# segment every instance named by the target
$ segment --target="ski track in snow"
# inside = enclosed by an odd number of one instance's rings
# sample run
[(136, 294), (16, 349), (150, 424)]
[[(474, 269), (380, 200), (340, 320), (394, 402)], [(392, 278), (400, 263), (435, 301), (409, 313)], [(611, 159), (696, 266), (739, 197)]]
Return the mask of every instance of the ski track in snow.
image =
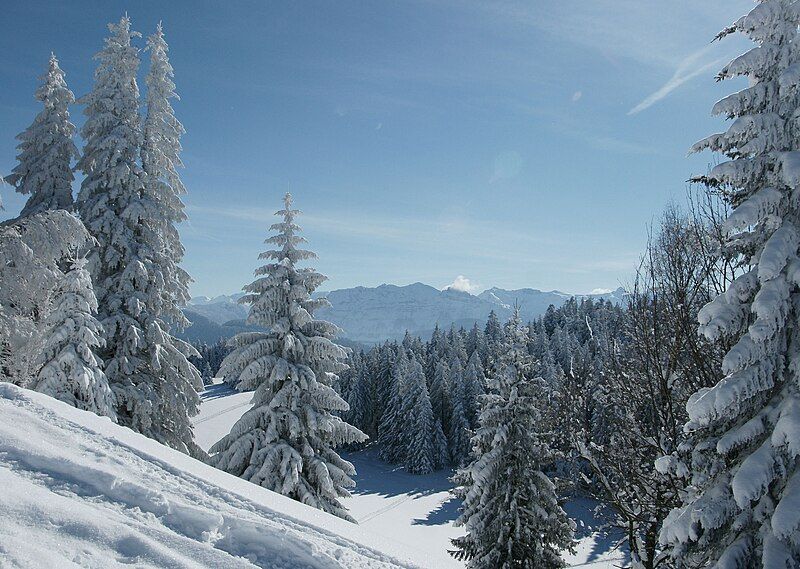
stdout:
[[(463, 568), (465, 563), (453, 559), (447, 552), (451, 545), (449, 540), (463, 533), (462, 529), (453, 526), (457, 511), (457, 503), (448, 493), (450, 472), (442, 471), (420, 476), (407, 474), (403, 468), (380, 461), (374, 448), (368, 448), (363, 451), (342, 454), (344, 458), (354, 463), (357, 469), (356, 484), (352, 497), (342, 501), (362, 528), (404, 546), (424, 559), (424, 566), (436, 569)], [(250, 394), (237, 392), (227, 386), (216, 384), (204, 393), (200, 414), (194, 421), (197, 443), (206, 450), (226, 433), (250, 405)], [(578, 538), (576, 554), (565, 553), (565, 559), (570, 567), (593, 569), (615, 569), (626, 564), (625, 553), (612, 549), (615, 542), (596, 528), (597, 523), (591, 516), (592, 503), (578, 500), (570, 504), (569, 512), (585, 528)]]
[(362, 535), (363, 544), (342, 535), (362, 533), (357, 527), (216, 470), (103, 419), (43, 396), (8, 385), (0, 385), (0, 483), (5, 490), (0, 495), (0, 567), (178, 567), (262, 567), (275, 568), (382, 567), (421, 566), (381, 552), (382, 541), (378, 536)]
[(194, 421), (195, 425), (204, 423), (210, 420), (232, 412), (242, 408), (250, 405), (250, 401), (245, 401), (247, 402), (237, 404), (217, 412), (201, 418)]
[(389, 503), (388, 505), (373, 512), (365, 516), (363, 516), (357, 520), (360, 523), (364, 523), (373, 519), (396, 508), (414, 497), (413, 495), (406, 495)]

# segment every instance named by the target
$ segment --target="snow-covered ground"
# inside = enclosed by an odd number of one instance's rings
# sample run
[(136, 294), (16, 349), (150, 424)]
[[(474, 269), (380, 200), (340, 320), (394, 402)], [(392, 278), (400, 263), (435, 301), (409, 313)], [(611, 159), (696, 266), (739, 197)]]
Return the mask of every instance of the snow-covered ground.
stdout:
[[(227, 567), (310, 568), (418, 567), (443, 568), (463, 566), (448, 555), (449, 540), (462, 531), (452, 526), (459, 504), (450, 497), (447, 471), (417, 477), (378, 460), (373, 448), (346, 455), (358, 467), (357, 490), (346, 503), (359, 525), (351, 524), (217, 470), (90, 413), (80, 411), (44, 395), (0, 383), (0, 533), (0, 567), (36, 568), (53, 567), (115, 568), (124, 566), (171, 568)], [(251, 395), (233, 392), (217, 384), (205, 392), (200, 414), (195, 420), (198, 443), (208, 449), (247, 408)], [(572, 501), (567, 505), (569, 514), (579, 523), (578, 554), (566, 556), (571, 566), (610, 569), (620, 564), (623, 555), (612, 549), (613, 541), (596, 530), (588, 501)]]
[[(88, 412), (80, 411), (47, 396), (0, 382), (0, 568), (111, 568), (120, 567), (191, 568), (228, 567), (306, 568), (429, 567), (427, 560), (386, 537), (303, 505), (211, 467)], [(219, 402), (209, 398), (204, 407), (206, 413)]]
[[(453, 526), (459, 504), (448, 492), (452, 485), (448, 479), (451, 473), (443, 471), (424, 476), (407, 474), (402, 468), (379, 461), (373, 448), (362, 451), (343, 455), (357, 467), (356, 488), (352, 498), (343, 501), (362, 529), (399, 544), (422, 559), (425, 567), (446, 569), (464, 567), (464, 563), (454, 560), (447, 552), (451, 538), (461, 535), (462, 529)], [(573, 500), (566, 505), (567, 513), (576, 521), (578, 542), (575, 555), (566, 553), (565, 558), (570, 566), (597, 569), (611, 569), (623, 565), (623, 553), (613, 548), (617, 540), (600, 531), (592, 513), (593, 504), (586, 500)], [(237, 393), (221, 383), (210, 387), (203, 395), (200, 415), (194, 419), (196, 439), (199, 445), (206, 450), (228, 432), (237, 419), (249, 408), (251, 394)]]

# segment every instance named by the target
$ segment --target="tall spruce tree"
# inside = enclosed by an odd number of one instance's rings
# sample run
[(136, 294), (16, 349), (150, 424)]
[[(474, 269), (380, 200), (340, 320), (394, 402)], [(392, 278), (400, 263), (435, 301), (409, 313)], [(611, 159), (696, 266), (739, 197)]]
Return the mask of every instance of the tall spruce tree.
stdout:
[(50, 56), (47, 73), (41, 78), (43, 82), (34, 95), (44, 107), (28, 128), (17, 136), (19, 153), (17, 157), (18, 164), (4, 180), (16, 187), (16, 192), (30, 195), (19, 217), (26, 217), (46, 210), (71, 209), (73, 204), (72, 189), (73, 174), (71, 161), (79, 156), (73, 140), (75, 127), (70, 121), (69, 106), (75, 102), (74, 96), (67, 86), (64, 75), (54, 54)]
[(352, 520), (338, 499), (349, 496), (348, 488), (353, 486), (354, 467), (335, 452), (337, 446), (362, 442), (368, 437), (344, 421), (334, 412), (347, 411), (348, 405), (331, 387), (343, 369), (346, 350), (332, 341), (339, 329), (334, 324), (313, 318), (314, 311), (329, 304), (326, 298), (311, 298), (312, 293), (327, 278), (311, 268), (297, 268), (297, 263), (317, 257), (314, 253), (297, 247), (305, 241), (295, 220), (300, 211), (292, 209), (292, 196), (287, 193), (284, 199), (284, 209), (275, 213), (283, 219), (269, 228), (277, 233), (265, 240), (276, 248), (262, 253), (258, 258), (271, 260), (256, 270), (256, 280), (246, 287), (241, 302), (251, 304), (248, 323), (266, 328), (266, 332), (243, 332), (232, 339), (234, 350), (224, 360), (220, 373), (233, 379), (240, 390), (254, 390), (252, 406), (233, 427), (230, 433), (212, 447), (211, 463), (221, 469), (294, 499), (346, 519)]
[(185, 131), (183, 125), (176, 119), (170, 100), (179, 98), (175, 90), (174, 73), (168, 57), (168, 46), (165, 40), (161, 22), (147, 41), (147, 49), (150, 53), (150, 66), (145, 81), (147, 86), (146, 113), (143, 128), (143, 141), (141, 149), (141, 163), (146, 176), (144, 194), (153, 205), (157, 213), (142, 230), (148, 232), (147, 238), (153, 245), (153, 264), (161, 281), (159, 314), (170, 323), (185, 327), (189, 323), (179, 308), (189, 301), (188, 286), (191, 278), (179, 265), (185, 253), (175, 224), (186, 220), (181, 196), (187, 192), (176, 170), (183, 165), (179, 156), (181, 149), (180, 138)]
[(486, 381), (479, 355), (477, 350), (472, 353), (469, 359), (464, 376), (464, 411), (471, 429), (475, 429), (478, 423), (479, 412), (480, 406), (479, 402), (480, 396), (485, 395), (485, 383)]
[(378, 428), (378, 442), (380, 446), (379, 455), (382, 460), (391, 463), (399, 463), (405, 460), (407, 453), (409, 430), (408, 419), (405, 408), (408, 388), (407, 379), (411, 372), (410, 365), (405, 349), (401, 349), (392, 369), (392, 377), (388, 400), (384, 409)]
[[(451, 410), (451, 374), (449, 365), (443, 358), (436, 363), (433, 378), (430, 384), (430, 398), (435, 419), (440, 422), (445, 433), (449, 433), (449, 422)], [(444, 358), (444, 354), (440, 357)]]
[(468, 462), (470, 457), (471, 441), (470, 425), (467, 416), (467, 398), (464, 371), (459, 358), (455, 357), (452, 362), (450, 369), (451, 370), (450, 385), (451, 401), (449, 422), (450, 430), (448, 440), (450, 459), (453, 465), (462, 466)]
[(115, 419), (113, 396), (102, 368), (102, 362), (97, 359), (95, 352), (102, 344), (102, 327), (95, 317), (97, 306), (90, 275), (85, 267), (85, 259), (77, 259), (58, 284), (44, 324), (43, 336), (44, 340), (39, 363), (41, 367), (33, 384), (34, 389), (81, 409), (86, 410)]
[(516, 311), (504, 335), (501, 354), (489, 382), (490, 394), (484, 396), (479, 428), (473, 438), (475, 457), (470, 465), (458, 471), (454, 479), (458, 486), (454, 491), (455, 496), (463, 499), (463, 510), (455, 525), (465, 527), (467, 534), (451, 541), (456, 548), (452, 553), (457, 559), (467, 560), (469, 569), (507, 569), (516, 568), (545, 569), (565, 567), (559, 551), (572, 549), (573, 525), (559, 505), (554, 485), (542, 471), (543, 466), (549, 459), (550, 451), (546, 434), (540, 432), (541, 413), (537, 405), (543, 387), (541, 378), (535, 377), (535, 363), (527, 351), (525, 330)]
[(404, 404), (404, 414), (406, 418), (407, 432), (403, 434), (408, 438), (405, 460), (406, 470), (413, 474), (424, 474), (443, 468), (448, 462), (447, 442), (439, 421), (435, 418), (429, 397), (425, 375), (421, 364), (412, 358), (409, 364), (406, 393)]
[(730, 160), (716, 166), (701, 181), (722, 192), (732, 210), (725, 224), (729, 237), (727, 246), (744, 257), (749, 269), (698, 314), (702, 332), (712, 342), (732, 338), (735, 342), (721, 363), (725, 377), (713, 387), (699, 389), (687, 402), (689, 442), (684, 445), (688, 455), (682, 464), (674, 456), (660, 460), (659, 470), (690, 473), (683, 506), (671, 512), (663, 526), (660, 540), (670, 546), (677, 567), (800, 567), (800, 369), (800, 290), (800, 210), (797, 203), (800, 192), (800, 126), (797, 119), (800, 108), (800, 44), (798, 37), (800, 2), (789, 0), (761, 0), (751, 12), (720, 33), (719, 38), (740, 31), (757, 45), (725, 66), (717, 79), (746, 76), (750, 86), (717, 102), (712, 112), (735, 120), (725, 133), (713, 135), (694, 145), (694, 152), (707, 149), (725, 154)]
[(163, 242), (154, 236), (152, 229), (163, 225), (163, 212), (148, 189), (147, 175), (138, 162), (143, 141), (139, 115), (139, 94), (136, 78), (139, 65), (138, 51), (130, 40), (140, 34), (131, 31), (129, 18), (125, 15), (119, 23), (109, 25), (110, 35), (96, 58), (99, 62), (92, 91), (82, 99), (87, 119), (82, 129), (85, 145), (83, 155), (76, 166), (85, 173), (77, 203), (81, 218), (99, 244), (89, 258), (99, 306), (99, 318), (105, 330), (105, 347), (100, 354), (106, 363), (105, 372), (117, 402), (116, 414), (120, 423), (176, 449), (201, 457), (205, 454), (194, 442), (190, 417), (197, 413), (202, 382), (198, 371), (186, 358), (199, 355), (191, 346), (171, 336), (165, 319), (171, 316), (163, 301), (171, 285), (164, 280), (159, 253)]
[(369, 432), (372, 423), (373, 407), (370, 376), (367, 368), (362, 359), (359, 359), (354, 362), (357, 366), (354, 370), (352, 382), (347, 398), (349, 409), (345, 416), (346, 421), (353, 425), (363, 432)]

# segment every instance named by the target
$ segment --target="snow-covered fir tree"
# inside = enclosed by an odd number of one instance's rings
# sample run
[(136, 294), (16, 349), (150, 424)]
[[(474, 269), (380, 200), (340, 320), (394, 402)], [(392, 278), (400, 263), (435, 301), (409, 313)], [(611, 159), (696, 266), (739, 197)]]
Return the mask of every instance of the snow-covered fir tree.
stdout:
[(800, 3), (792, 0), (765, 0), (721, 33), (721, 37), (740, 31), (757, 45), (725, 66), (717, 78), (748, 77), (750, 86), (717, 102), (712, 112), (735, 120), (726, 132), (705, 138), (692, 148), (696, 151), (707, 149), (725, 154), (730, 159), (713, 168), (702, 181), (722, 192), (732, 209), (725, 226), (729, 236), (727, 246), (745, 257), (749, 269), (698, 314), (702, 332), (711, 342), (734, 338), (735, 342), (722, 361), (723, 379), (714, 386), (698, 390), (687, 403), (689, 441), (684, 444), (684, 462), (672, 455), (659, 461), (659, 471), (689, 475), (683, 506), (672, 511), (664, 523), (660, 541), (669, 546), (677, 567), (800, 567), (800, 354), (800, 260), (797, 255), (800, 244), (800, 127), (797, 119), (800, 108), (800, 44), (798, 34)]
[[(430, 386), (430, 398), (435, 419), (440, 422), (445, 433), (448, 433), (449, 420), (451, 409), (451, 381), (450, 377), (451, 373), (449, 364), (446, 360), (441, 359), (436, 363), (434, 374)], [(443, 353), (440, 358), (447, 357)]]
[(145, 80), (147, 87), (146, 106), (141, 153), (141, 161), (146, 177), (144, 194), (156, 210), (142, 231), (148, 231), (147, 239), (152, 245), (154, 269), (160, 273), (157, 278), (161, 282), (159, 314), (171, 323), (184, 327), (189, 323), (179, 308), (189, 302), (188, 286), (191, 278), (179, 265), (185, 253), (175, 224), (186, 220), (181, 196), (187, 193), (176, 169), (183, 166), (179, 156), (181, 150), (180, 137), (186, 131), (176, 117), (170, 101), (179, 98), (175, 90), (173, 69), (168, 58), (168, 46), (165, 40), (161, 22), (154, 33), (148, 37), (146, 49), (150, 52), (150, 66)]
[(451, 463), (457, 466), (462, 466), (469, 461), (471, 445), (471, 427), (467, 417), (467, 396), (464, 373), (460, 361), (457, 356), (453, 361), (451, 367), (451, 399), (449, 423), (450, 428), (448, 443)]
[(366, 365), (359, 358), (356, 362), (357, 367), (354, 370), (354, 375), (347, 398), (349, 409), (345, 417), (348, 422), (363, 432), (369, 429), (372, 419), (374, 406), (372, 398), (371, 384), (369, 372)]
[(541, 432), (540, 411), (536, 404), (543, 388), (541, 378), (535, 377), (535, 363), (527, 351), (525, 330), (516, 312), (509, 324), (503, 340), (503, 348), (489, 381), (490, 393), (483, 397), (479, 427), (473, 439), (475, 458), (471, 464), (457, 472), (454, 480), (458, 485), (453, 494), (463, 499), (462, 512), (455, 524), (466, 529), (467, 534), (452, 541), (456, 549), (451, 552), (457, 559), (466, 560), (469, 569), (504, 569), (517, 568), (544, 569), (565, 567), (560, 551), (572, 549), (573, 525), (559, 505), (554, 485), (542, 471), (550, 453), (547, 435)]
[(173, 283), (166, 283), (160, 256), (163, 242), (151, 229), (163, 226), (163, 212), (148, 189), (147, 175), (138, 162), (143, 141), (139, 115), (139, 94), (136, 78), (139, 63), (138, 50), (130, 41), (139, 34), (131, 31), (129, 18), (125, 15), (118, 24), (109, 24), (110, 35), (96, 58), (99, 62), (92, 91), (79, 101), (86, 105), (86, 121), (82, 129), (85, 146), (77, 167), (85, 173), (77, 203), (82, 220), (99, 244), (89, 258), (99, 306), (99, 318), (105, 330), (106, 345), (99, 355), (106, 361), (105, 372), (117, 403), (116, 414), (120, 423), (167, 445), (196, 456), (205, 455), (194, 442), (190, 417), (198, 412), (199, 400), (198, 391), (203, 389), (200, 373), (186, 358), (198, 355), (194, 348), (170, 335), (168, 321), (173, 317), (165, 298), (174, 299)]
[(201, 369), (201, 378), (204, 385), (209, 385), (213, 384), (214, 375), (210, 365), (208, 361), (205, 361)]
[(499, 353), (501, 344), (503, 339), (503, 326), (493, 309), (489, 315), (484, 330), (484, 341), (483, 345), (484, 353), (480, 353), (483, 363), (490, 369), (495, 361), (491, 358)]
[(408, 421), (405, 412), (407, 389), (407, 379), (411, 370), (409, 360), (404, 349), (401, 349), (392, 369), (391, 384), (388, 400), (384, 409), (378, 428), (378, 442), (380, 446), (379, 455), (382, 460), (391, 463), (399, 463), (404, 461), (407, 455)]
[(19, 216), (24, 217), (47, 210), (69, 209), (73, 206), (72, 187), (73, 176), (72, 161), (80, 156), (73, 141), (75, 127), (70, 121), (69, 106), (75, 102), (74, 96), (67, 86), (64, 73), (60, 68), (55, 55), (51, 54), (47, 73), (41, 78), (43, 82), (34, 95), (44, 107), (28, 128), (17, 136), (19, 153), (17, 157), (18, 163), (5, 180), (16, 187), (16, 191), (29, 197)]
[(348, 405), (332, 388), (337, 373), (344, 369), (345, 349), (332, 341), (339, 329), (331, 323), (313, 318), (314, 311), (329, 304), (326, 298), (314, 298), (310, 296), (326, 278), (311, 268), (298, 268), (297, 263), (316, 257), (314, 253), (297, 247), (305, 241), (295, 220), (300, 211), (292, 209), (292, 196), (287, 193), (284, 199), (284, 209), (275, 213), (283, 219), (270, 227), (276, 234), (265, 240), (275, 248), (262, 253), (259, 258), (271, 261), (256, 270), (256, 280), (246, 287), (241, 302), (251, 304), (248, 323), (266, 328), (267, 332), (248, 332), (237, 335), (231, 341), (234, 349), (223, 362), (221, 373), (241, 390), (254, 390), (252, 406), (233, 427), (230, 433), (212, 447), (211, 462), (214, 466), (296, 500), (346, 519), (352, 520), (338, 499), (349, 496), (348, 488), (353, 486), (354, 466), (337, 455), (335, 447), (362, 442), (368, 437), (334, 413), (347, 411)]
[(447, 442), (439, 421), (435, 418), (430, 400), (424, 371), (420, 363), (413, 358), (409, 362), (408, 369), (407, 382), (403, 413), (405, 418), (407, 432), (403, 434), (407, 439), (405, 462), (406, 470), (414, 474), (424, 474), (443, 468), (448, 462)]
[(471, 430), (477, 426), (480, 406), (479, 399), (485, 392), (485, 383), (486, 381), (479, 355), (477, 349), (472, 354), (468, 361), (464, 376), (464, 412), (469, 423)]
[(103, 344), (101, 325), (94, 316), (97, 310), (97, 303), (94, 293), (90, 274), (86, 268), (84, 258), (73, 261), (72, 267), (59, 282), (45, 321), (43, 335), (45, 340), (40, 356), (41, 367), (32, 388), (76, 407), (115, 419), (113, 396), (102, 368), (102, 362), (97, 359), (94, 351)]
[(0, 225), (0, 333), (0, 347), (5, 353), (6, 379), (18, 385), (29, 389), (37, 374), (41, 348), (43, 342), (42, 333), (43, 321), (47, 314), (47, 307), (56, 288), (65, 276), (61, 268), (67, 265), (68, 261), (82, 255), (91, 244), (91, 237), (80, 220), (65, 210), (54, 210), (16, 219)]

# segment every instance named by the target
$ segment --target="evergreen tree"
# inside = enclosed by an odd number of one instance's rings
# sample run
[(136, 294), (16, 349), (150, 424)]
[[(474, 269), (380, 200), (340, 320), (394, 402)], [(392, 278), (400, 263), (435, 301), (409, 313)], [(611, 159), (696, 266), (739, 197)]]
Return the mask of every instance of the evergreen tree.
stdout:
[(480, 407), (480, 397), (485, 394), (485, 387), (486, 381), (483, 370), (477, 350), (472, 353), (468, 362), (464, 377), (464, 412), (469, 424), (470, 428), (474, 430), (477, 427)]
[(465, 345), (465, 349), (468, 354), (472, 354), (476, 352), (482, 353), (485, 352), (485, 346), (486, 340), (483, 332), (479, 327), (477, 321), (471, 329), (467, 337)]
[(95, 355), (95, 350), (102, 345), (102, 328), (94, 315), (97, 310), (97, 302), (94, 294), (90, 274), (85, 267), (85, 259), (79, 259), (73, 262), (72, 267), (61, 280), (55, 292), (54, 297), (44, 324), (44, 334), (45, 341), (40, 358), (41, 367), (33, 386), (35, 390), (44, 393), (80, 409), (86, 410), (115, 419), (113, 396), (101, 367), (102, 363)]
[(5, 177), (5, 181), (15, 186), (18, 193), (30, 195), (19, 217), (26, 217), (46, 210), (71, 209), (73, 203), (72, 190), (73, 177), (71, 162), (79, 156), (73, 140), (75, 127), (70, 121), (69, 106), (75, 102), (74, 96), (68, 87), (55, 55), (51, 54), (47, 73), (42, 78), (43, 84), (36, 90), (35, 97), (44, 107), (27, 129), (18, 135), (20, 153), (17, 157), (18, 163), (9, 176)]
[(138, 51), (130, 41), (139, 34), (130, 30), (130, 19), (126, 16), (117, 24), (109, 24), (110, 35), (96, 58), (99, 62), (92, 91), (82, 99), (87, 118), (82, 130), (85, 145), (83, 155), (76, 166), (85, 173), (77, 203), (82, 220), (99, 244), (89, 258), (99, 306), (99, 318), (105, 330), (106, 347), (99, 353), (106, 363), (105, 372), (117, 402), (116, 414), (120, 423), (167, 445), (198, 457), (205, 454), (194, 442), (190, 417), (197, 414), (202, 383), (199, 372), (186, 358), (198, 355), (190, 345), (171, 336), (164, 318), (171, 319), (172, 315), (165, 298), (173, 298), (160, 263), (161, 240), (155, 238), (152, 229), (162, 226), (161, 210), (147, 190), (147, 176), (137, 162), (142, 144), (136, 76), (139, 65)]
[(427, 381), (429, 386), (433, 383), (438, 363), (445, 358), (448, 350), (446, 335), (442, 333), (437, 322), (427, 347), (426, 352), (426, 359), (427, 367), (425, 368)]
[(168, 46), (165, 40), (161, 23), (159, 23), (156, 32), (148, 38), (147, 48), (150, 52), (150, 67), (145, 80), (147, 85), (146, 112), (143, 128), (143, 141), (141, 149), (141, 163), (146, 176), (144, 194), (156, 210), (142, 231), (148, 231), (147, 240), (152, 244), (153, 266), (159, 273), (160, 306), (156, 307), (161, 317), (181, 327), (188, 326), (188, 321), (179, 308), (189, 303), (188, 285), (191, 279), (179, 265), (185, 253), (175, 224), (187, 219), (181, 197), (186, 191), (176, 169), (183, 166), (179, 156), (181, 150), (180, 137), (186, 131), (175, 115), (170, 100), (179, 98), (175, 90), (173, 69), (168, 58)]
[(405, 350), (401, 350), (393, 368), (391, 387), (389, 399), (385, 407), (378, 429), (378, 441), (380, 445), (379, 457), (383, 460), (390, 463), (399, 463), (405, 461), (407, 454), (407, 439), (409, 432), (408, 416), (406, 414), (407, 378), (411, 372), (409, 360), (406, 355)]
[(5, 324), (0, 329), (0, 381), (13, 382), (12, 359), (12, 355), (11, 348)]
[(93, 242), (83, 223), (72, 214), (64, 210), (54, 210), (12, 220), (0, 225), (0, 348), (3, 352), (3, 366), (7, 369), (2, 373), (8, 380), (22, 387), (31, 388), (41, 364), (41, 355), (43, 323), (55, 290), (62, 282), (64, 274), (61, 268), (87, 250)]
[(450, 369), (448, 363), (443, 360), (439, 360), (436, 364), (434, 375), (430, 387), (430, 398), (435, 419), (441, 423), (445, 433), (448, 433), (449, 418), (451, 406), (450, 395), (451, 386), (450, 373)]
[(363, 432), (368, 432), (372, 423), (372, 418), (373, 404), (371, 394), (371, 380), (368, 369), (361, 360), (359, 360), (347, 399), (349, 410), (345, 416), (348, 423), (353, 425)]
[(490, 369), (494, 362), (493, 359), (499, 350), (503, 340), (503, 328), (495, 312), (491, 310), (484, 329), (485, 345), (485, 352), (481, 354), (481, 358), (484, 364)]
[(392, 393), (393, 383), (393, 374), (394, 364), (399, 352), (393, 344), (386, 342), (380, 349), (375, 352), (375, 358), (372, 364), (372, 375), (374, 383), (374, 394), (373, 399), (376, 403), (376, 422), (374, 426), (375, 433), (377, 432), (378, 426)]
[(534, 362), (527, 352), (525, 332), (517, 311), (509, 324), (503, 352), (490, 380), (491, 394), (484, 396), (479, 428), (473, 439), (475, 458), (469, 466), (457, 472), (455, 480), (459, 486), (453, 493), (464, 500), (462, 512), (455, 525), (466, 527), (467, 534), (452, 541), (456, 549), (452, 554), (460, 560), (467, 560), (469, 569), (507, 569), (521, 567), (533, 569), (559, 568), (566, 566), (559, 551), (572, 548), (573, 525), (559, 505), (553, 483), (541, 470), (550, 454), (547, 438), (539, 431), (541, 413), (536, 404), (542, 385), (542, 380), (534, 377)]
[(432, 409), (423, 368), (416, 360), (412, 359), (409, 364), (409, 370), (407, 382), (407, 394), (405, 400), (404, 413), (407, 418), (407, 435), (408, 439), (405, 462), (407, 471), (413, 474), (425, 474), (443, 467), (448, 461), (447, 442), (439, 422), (435, 417)]
[(214, 376), (208, 361), (204, 361), (201, 372), (202, 383), (206, 386), (213, 384)]
[(678, 464), (674, 455), (659, 461), (659, 471), (690, 472), (683, 506), (673, 511), (664, 523), (660, 541), (671, 546), (674, 563), (679, 567), (800, 567), (800, 386), (797, 380), (800, 344), (800, 313), (799, 270), (800, 222), (797, 198), (800, 187), (800, 129), (798, 125), (800, 48), (798, 37), (800, 3), (790, 0), (760, 1), (753, 10), (719, 35), (742, 32), (758, 45), (732, 61), (718, 75), (719, 80), (742, 75), (750, 79), (748, 87), (715, 103), (714, 112), (735, 120), (727, 132), (711, 136), (693, 146), (694, 151), (707, 149), (725, 154), (730, 160), (717, 165), (702, 181), (721, 192), (733, 209), (724, 226), (730, 236), (726, 246), (745, 257), (749, 269), (698, 314), (702, 333), (713, 342), (732, 337), (736, 342), (723, 359), (722, 370), (726, 376), (713, 387), (701, 389), (689, 398), (686, 408), (689, 420), (684, 429), (689, 435), (687, 463)]
[(347, 404), (332, 388), (337, 373), (344, 370), (345, 349), (332, 341), (339, 329), (331, 323), (313, 318), (315, 310), (329, 305), (326, 298), (312, 298), (312, 294), (327, 278), (311, 268), (297, 268), (298, 263), (316, 257), (314, 253), (297, 247), (305, 241), (295, 220), (300, 211), (291, 209), (292, 196), (287, 193), (284, 199), (284, 209), (275, 213), (283, 219), (270, 227), (276, 233), (265, 241), (275, 247), (258, 256), (271, 261), (256, 270), (256, 280), (245, 288), (247, 293), (239, 302), (251, 304), (247, 323), (265, 328), (267, 332), (244, 332), (231, 339), (235, 349), (223, 362), (221, 374), (233, 378), (239, 390), (254, 390), (252, 408), (243, 415), (228, 434), (211, 448), (211, 463), (218, 468), (309, 505), (352, 521), (338, 499), (349, 496), (348, 488), (353, 486), (354, 467), (335, 452), (337, 446), (362, 442), (368, 437), (333, 413), (348, 410)]
[(451, 405), (449, 422), (450, 430), (448, 442), (451, 462), (457, 466), (463, 466), (470, 458), (471, 441), (470, 425), (467, 418), (466, 405), (466, 394), (464, 374), (459, 358), (455, 358), (451, 367)]

